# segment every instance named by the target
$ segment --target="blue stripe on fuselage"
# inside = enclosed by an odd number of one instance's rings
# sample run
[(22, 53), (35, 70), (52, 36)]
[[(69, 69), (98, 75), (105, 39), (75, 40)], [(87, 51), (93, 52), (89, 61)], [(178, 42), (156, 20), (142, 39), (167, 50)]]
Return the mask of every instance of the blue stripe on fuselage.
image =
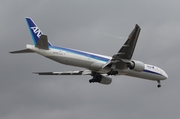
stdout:
[(87, 57), (91, 57), (90, 58), (105, 62), (107, 62), (111, 59), (106, 57), (96, 55), (92, 53), (89, 53), (81, 51), (68, 48), (53, 46), (49, 46), (49, 48), (60, 50), (72, 53), (80, 55)]
[(164, 76), (162, 74), (152, 71), (144, 69), (143, 71), (148, 73), (155, 74), (162, 76)]

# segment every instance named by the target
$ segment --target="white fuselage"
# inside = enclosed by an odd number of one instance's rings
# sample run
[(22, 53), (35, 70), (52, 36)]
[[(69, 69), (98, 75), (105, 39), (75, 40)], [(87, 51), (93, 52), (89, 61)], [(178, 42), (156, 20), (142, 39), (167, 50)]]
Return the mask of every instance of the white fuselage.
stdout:
[[(39, 54), (57, 62), (64, 64), (69, 65), (86, 68), (87, 69), (101, 73), (102, 73), (106, 74), (107, 72), (111, 70), (112, 69), (103, 69), (103, 66), (113, 57), (106, 56), (88, 52), (66, 48), (59, 47), (53, 46), (49, 47), (49, 50), (45, 50), (34, 47), (34, 45), (27, 45), (27, 48)], [(125, 75), (130, 76), (147, 79), (149, 80), (153, 80), (157, 81), (158, 80), (162, 80), (167, 79), (168, 76), (167, 75), (163, 70), (155, 66), (146, 64), (144, 70), (140, 72), (131, 70), (127, 68), (127, 69), (122, 70), (116, 69), (119, 73), (116, 75)]]

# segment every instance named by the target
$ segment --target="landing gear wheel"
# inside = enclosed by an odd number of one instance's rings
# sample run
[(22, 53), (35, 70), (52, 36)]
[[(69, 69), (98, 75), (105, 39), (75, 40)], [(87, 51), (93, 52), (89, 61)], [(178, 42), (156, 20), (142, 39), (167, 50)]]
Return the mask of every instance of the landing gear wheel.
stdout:
[(159, 84), (156, 86), (159, 88), (162, 86)]
[(114, 71), (113, 74), (114, 76), (118, 74), (118, 71)]
[(100, 73), (92, 72), (91, 76), (93, 76), (93, 78), (89, 80), (89, 83), (100, 83), (102, 79), (102, 75), (98, 74)]
[(107, 75), (114, 75), (118, 74), (118, 71), (114, 70), (112, 70), (108, 72)]

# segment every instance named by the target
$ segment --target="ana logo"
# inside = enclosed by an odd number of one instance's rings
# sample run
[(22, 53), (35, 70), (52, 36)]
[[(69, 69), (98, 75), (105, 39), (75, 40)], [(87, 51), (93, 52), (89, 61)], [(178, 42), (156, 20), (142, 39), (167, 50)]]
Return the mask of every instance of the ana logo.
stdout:
[(42, 33), (38, 27), (31, 27), (31, 28), (35, 34), (36, 34), (38, 38), (40, 37)]
[(155, 67), (151, 65), (147, 65), (148, 68), (150, 69), (154, 69)]

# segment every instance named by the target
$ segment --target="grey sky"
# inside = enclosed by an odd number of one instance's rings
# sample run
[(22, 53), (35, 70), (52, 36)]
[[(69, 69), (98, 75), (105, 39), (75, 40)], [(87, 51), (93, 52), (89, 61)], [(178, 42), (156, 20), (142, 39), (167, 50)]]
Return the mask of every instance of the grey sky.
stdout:
[[(180, 36), (179, 38), (180, 28), (180, 1), (176, 0), (154, 0), (148, 1), (138, 0), (134, 1), (106, 0), (51, 0), (28, 1), (18, 0), (1, 0), (0, 5), (0, 14), (1, 18), (0, 27), (0, 76), (0, 118), (3, 119), (56, 119), (70, 119), (74, 118), (79, 119), (118, 119), (116, 118), (129, 119), (131, 118), (136, 119), (179, 119), (180, 101), (180, 86), (178, 73), (179, 69), (179, 61), (180, 57), (179, 52)], [(114, 76), (112, 84), (107, 86), (99, 84), (89, 84), (88, 80), (92, 77), (88, 76), (40, 76), (31, 74), (30, 72), (39, 71), (56, 71), (79, 70), (80, 68), (62, 65), (45, 58), (36, 54), (28, 54), (12, 55), (7, 52), (25, 48), (25, 44), (33, 44), (24, 18), (28, 16), (32, 18), (41, 29), (48, 37), (52, 44), (88, 51), (111, 56), (117, 52), (126, 40), (126, 38), (119, 39), (106, 34), (110, 34), (121, 37), (127, 37), (137, 23), (142, 28), (133, 58), (147, 63), (157, 65), (166, 71), (169, 75), (169, 79), (162, 82), (162, 88), (156, 88), (157, 83), (152, 81), (123, 76)]]

